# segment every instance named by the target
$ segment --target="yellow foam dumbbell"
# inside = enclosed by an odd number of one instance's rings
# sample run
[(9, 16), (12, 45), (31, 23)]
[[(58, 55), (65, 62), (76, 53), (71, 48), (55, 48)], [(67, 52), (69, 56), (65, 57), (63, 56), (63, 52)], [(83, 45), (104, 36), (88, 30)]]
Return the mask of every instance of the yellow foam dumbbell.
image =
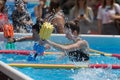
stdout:
[(40, 33), (39, 34), (40, 38), (46, 40), (50, 38), (48, 37), (50, 37), (52, 33), (54, 28), (52, 24), (47, 22), (43, 23), (43, 25), (41, 26)]

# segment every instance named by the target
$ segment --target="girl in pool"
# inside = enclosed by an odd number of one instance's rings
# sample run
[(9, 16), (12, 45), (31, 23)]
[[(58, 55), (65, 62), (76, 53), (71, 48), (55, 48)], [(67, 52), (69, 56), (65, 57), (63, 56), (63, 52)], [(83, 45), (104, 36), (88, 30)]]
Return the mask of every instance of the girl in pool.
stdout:
[[(49, 45), (45, 44), (45, 41), (40, 38), (39, 33), (41, 26), (40, 26), (37, 24), (36, 24), (32, 26), (32, 36), (24, 36), (26, 37), (17, 38), (13, 40), (10, 41), (12, 42), (16, 42), (27, 41), (31, 41), (29, 40), (34, 41), (35, 41), (35, 43), (33, 47), (33, 48), (36, 52), (36, 54), (34, 54), (34, 56), (29, 57), (28, 61), (29, 60), (35, 60), (38, 54), (39, 55), (43, 55), (43, 54), (45, 50), (45, 49), (49, 49), (50, 48)], [(42, 25), (42, 24), (41, 23), (41, 25)]]
[(49, 40), (47, 40), (47, 43), (51, 45), (59, 50), (63, 51), (65, 54), (66, 55), (70, 57), (68, 58), (72, 61), (79, 62), (84, 61), (88, 61), (89, 59), (88, 50), (89, 52), (89, 47), (87, 41), (83, 40), (78, 37), (79, 33), (79, 28), (77, 24), (73, 22), (68, 22), (70, 23), (66, 23), (65, 26), (65, 30), (66, 36), (68, 39), (73, 41), (73, 43), (72, 44), (64, 45), (53, 42)]

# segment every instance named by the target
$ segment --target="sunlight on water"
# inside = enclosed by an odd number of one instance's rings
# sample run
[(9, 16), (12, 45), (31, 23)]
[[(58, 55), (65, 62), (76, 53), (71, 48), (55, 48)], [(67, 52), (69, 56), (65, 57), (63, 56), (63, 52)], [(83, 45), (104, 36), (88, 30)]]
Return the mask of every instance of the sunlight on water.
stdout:
[(86, 69), (82, 68), (84, 69), (80, 69), (77, 74), (75, 74), (72, 76), (73, 80), (118, 80), (117, 75), (110, 72), (112, 71), (109, 69)]

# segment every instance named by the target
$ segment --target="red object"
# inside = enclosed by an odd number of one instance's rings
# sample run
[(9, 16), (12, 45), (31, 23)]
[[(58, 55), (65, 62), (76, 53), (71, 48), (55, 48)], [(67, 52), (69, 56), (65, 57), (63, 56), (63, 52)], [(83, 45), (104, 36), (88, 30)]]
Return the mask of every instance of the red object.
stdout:
[(120, 59), (120, 54), (112, 54), (112, 56), (117, 58)]
[(0, 13), (0, 32), (3, 32), (3, 25), (9, 22), (8, 19), (8, 18), (7, 14), (4, 14)]
[(2, 14), (1, 12), (0, 16), (0, 20), (2, 20), (2, 19), (6, 21), (8, 21), (8, 17), (7, 14)]
[(0, 53), (11, 54), (11, 53), (14, 54), (15, 52), (15, 54), (28, 55), (31, 53), (35, 53), (35, 51), (25, 50), (0, 50)]
[(7, 24), (3, 25), (4, 37), (8, 38), (9, 37), (13, 38), (14, 37), (14, 33), (13, 26), (10, 24)]
[(91, 64), (90, 63), (89, 68), (104, 68), (102, 69), (106, 68), (119, 69), (120, 69), (120, 65), (114, 64), (108, 65), (110, 64)]

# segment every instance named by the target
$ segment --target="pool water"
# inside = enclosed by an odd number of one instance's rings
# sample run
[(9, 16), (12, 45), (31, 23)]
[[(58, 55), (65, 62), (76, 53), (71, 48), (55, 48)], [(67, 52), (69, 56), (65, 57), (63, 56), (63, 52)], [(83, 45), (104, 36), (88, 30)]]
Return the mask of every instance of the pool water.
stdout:
[[(119, 80), (120, 76), (120, 69), (117, 69), (115, 70), (110, 67), (106, 69), (92, 69), (88, 68), (74, 69), (37, 69), (29, 67), (25, 68), (21, 68), (13, 67), (16, 69), (20, 71), (29, 76), (35, 80)], [(1, 60), (7, 63), (38, 63), (55, 64), (68, 64), (73, 63), (69, 61), (68, 57), (60, 58), (62, 56), (58, 55), (51, 55), (39, 56), (37, 57), (37, 61), (27, 61), (28, 56), (13, 54), (0, 54), (0, 60)], [(116, 37), (110, 36), (111, 37), (101, 36), (82, 36), (82, 40), (83, 39), (87, 40), (90, 46), (90, 48), (106, 52), (111, 53), (120, 53), (120, 37)], [(107, 64), (111, 65), (112, 64), (120, 64), (120, 60), (114, 57), (96, 56), (91, 56), (90, 59), (90, 64)], [(18, 50), (32, 50), (32, 45), (33, 47), (34, 42), (18, 42), (16, 43), (15, 43), (17, 51)], [(53, 35), (50, 39), (58, 43), (66, 44), (71, 43), (71, 42), (67, 40), (64, 36), (60, 35)], [(1, 49), (4, 49), (4, 42), (2, 41), (1, 40), (0, 45), (2, 45)], [(51, 48), (51, 49), (46, 51), (51, 51), (56, 52), (57, 50), (52, 47)], [(57, 36), (57, 41), (56, 39)], [(26, 44), (28, 45), (25, 45)]]

